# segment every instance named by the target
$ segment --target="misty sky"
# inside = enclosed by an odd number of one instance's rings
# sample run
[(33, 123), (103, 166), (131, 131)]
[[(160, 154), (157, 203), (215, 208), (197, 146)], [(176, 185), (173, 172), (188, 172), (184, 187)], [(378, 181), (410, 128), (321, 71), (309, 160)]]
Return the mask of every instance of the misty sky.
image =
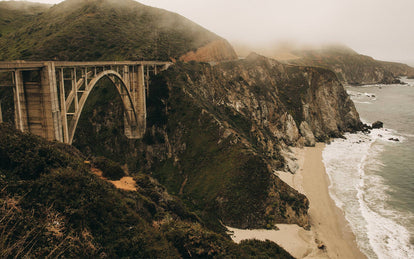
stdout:
[[(303, 44), (340, 43), (347, 45), (360, 53), (372, 56), (378, 59), (409, 62), (414, 66), (414, 0), (259, 0), (142, 0), (138, 2), (176, 12), (190, 19), (232, 42), (251, 44), (258, 44), (296, 42)], [(38, 0), (34, 2), (57, 3), (62, 1), (46, 1)]]

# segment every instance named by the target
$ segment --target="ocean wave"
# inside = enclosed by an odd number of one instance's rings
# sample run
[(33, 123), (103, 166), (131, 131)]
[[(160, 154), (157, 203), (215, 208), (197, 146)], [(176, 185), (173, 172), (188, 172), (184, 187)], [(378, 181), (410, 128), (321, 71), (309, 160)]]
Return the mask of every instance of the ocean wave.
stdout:
[(372, 104), (372, 102), (362, 101), (353, 100), (354, 103), (367, 104)]
[(372, 104), (372, 101), (376, 101), (377, 99), (377, 97), (375, 93), (364, 92), (360, 92), (351, 90), (347, 90), (347, 92), (348, 94), (355, 103), (366, 104)]
[[(414, 137), (414, 135), (412, 134), (401, 133), (393, 129), (385, 128), (381, 128), (379, 129), (372, 129), (370, 134), (369, 135), (372, 139), (372, 141), (379, 140), (390, 143), (402, 143), (407, 140), (407, 137), (412, 138), (410, 137)], [(360, 119), (362, 123), (366, 124), (367, 125), (372, 126), (372, 123), (368, 122), (366, 119), (361, 117)]]
[(392, 129), (384, 128), (380, 128), (382, 129), (372, 129), (370, 135), (371, 138), (375, 141), (381, 141), (391, 143), (399, 143), (397, 142), (403, 143), (406, 139), (406, 137), (402, 134)]
[(414, 138), (414, 134), (402, 133), (398, 133), (402, 136), (409, 137), (410, 138)]
[(373, 129), (370, 134), (357, 133), (357, 134), (345, 134), (346, 139), (336, 139), (323, 150), (323, 160), (331, 183), (329, 188), (330, 194), (338, 207), (345, 211), (345, 216), (356, 236), (357, 242), (363, 252), (370, 258), (414, 258), (414, 249), (410, 242), (410, 232), (396, 220), (402, 217), (401, 213), (387, 207), (389, 187), (384, 183), (384, 179), (375, 173), (384, 166), (380, 158), (380, 154), (388, 143), (390, 138), (398, 138), (404, 140), (397, 132), (389, 129)]
[(370, 93), (364, 92), (364, 95), (367, 97), (375, 97), (377, 96), (373, 93)]

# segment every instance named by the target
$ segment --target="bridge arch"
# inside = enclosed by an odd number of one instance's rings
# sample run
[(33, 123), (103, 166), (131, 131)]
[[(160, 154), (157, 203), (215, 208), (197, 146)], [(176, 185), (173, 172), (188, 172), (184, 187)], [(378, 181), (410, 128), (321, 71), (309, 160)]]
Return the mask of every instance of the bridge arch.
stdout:
[[(138, 139), (143, 137), (146, 129), (146, 96), (148, 92), (150, 77), (168, 68), (173, 63), (160, 61), (97, 61), (83, 62), (61, 61), (16, 61), (4, 62), (0, 61), (0, 71), (12, 72), (12, 82), (15, 110), (15, 127), (23, 132), (30, 132), (49, 140), (54, 140), (70, 144), (72, 143), (79, 119), (89, 95), (101, 78), (107, 77), (112, 81), (123, 101), (125, 134), (129, 139)], [(22, 76), (24, 71), (40, 71), (40, 75), (35, 82), (29, 81)]]
[(111, 81), (121, 97), (124, 109), (124, 123), (125, 133), (127, 136), (133, 134), (132, 132), (136, 130), (140, 126), (146, 127), (143, 125), (138, 125), (138, 115), (135, 107), (135, 103), (131, 94), (127, 87), (127, 84), (119, 73), (113, 70), (106, 70), (93, 77), (93, 79), (88, 83), (86, 87), (87, 91), (83, 94), (79, 100), (79, 107), (74, 114), (71, 122), (68, 126), (69, 134), (69, 144), (72, 144), (73, 139), (76, 132), (77, 126), (84, 107), (89, 96), (98, 83), (102, 78), (107, 77)]

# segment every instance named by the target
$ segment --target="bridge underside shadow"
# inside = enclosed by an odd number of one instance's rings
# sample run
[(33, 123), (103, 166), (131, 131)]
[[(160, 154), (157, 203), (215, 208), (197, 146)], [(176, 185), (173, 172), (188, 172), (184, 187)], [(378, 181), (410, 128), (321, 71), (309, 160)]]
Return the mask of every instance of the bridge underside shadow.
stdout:
[(128, 138), (137, 139), (143, 137), (146, 127), (146, 98), (150, 76), (168, 67), (171, 63), (165, 62), (0, 62), (0, 71), (13, 71), (13, 82), (16, 128), (24, 132), (30, 132), (50, 140), (55, 140), (71, 144), (82, 112), (89, 96), (102, 78), (108, 78), (116, 88), (121, 98), (124, 109), (124, 124), (125, 134)]

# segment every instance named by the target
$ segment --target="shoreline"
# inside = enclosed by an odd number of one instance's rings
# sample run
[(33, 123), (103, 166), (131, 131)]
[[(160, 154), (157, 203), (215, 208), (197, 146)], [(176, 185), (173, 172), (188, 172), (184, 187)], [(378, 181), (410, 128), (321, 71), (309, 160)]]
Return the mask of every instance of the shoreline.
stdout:
[(268, 239), (276, 243), (285, 249), (293, 256), (297, 258), (367, 258), (359, 249), (356, 243), (356, 239), (347, 222), (342, 211), (336, 205), (329, 194), (329, 178), (325, 170), (324, 164), (322, 160), (322, 152), (325, 146), (323, 143), (317, 143), (315, 147), (293, 148), (295, 156), (299, 165), (299, 170), (294, 174), (283, 172), (276, 173), (279, 177), (293, 188), (306, 195), (310, 203), (309, 211), (308, 211), (311, 230), (307, 231), (300, 227), (294, 224), (277, 224), (278, 230), (244, 230), (231, 228), (227, 228), (234, 233), (232, 238), (235, 242), (239, 242), (244, 239), (255, 238), (260, 240), (264, 240)]

